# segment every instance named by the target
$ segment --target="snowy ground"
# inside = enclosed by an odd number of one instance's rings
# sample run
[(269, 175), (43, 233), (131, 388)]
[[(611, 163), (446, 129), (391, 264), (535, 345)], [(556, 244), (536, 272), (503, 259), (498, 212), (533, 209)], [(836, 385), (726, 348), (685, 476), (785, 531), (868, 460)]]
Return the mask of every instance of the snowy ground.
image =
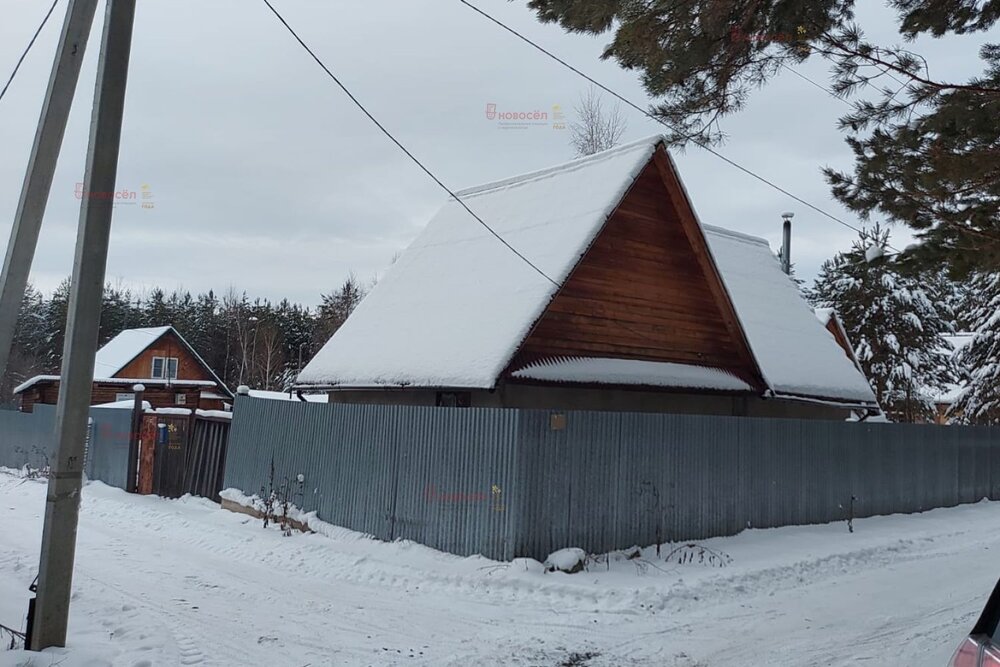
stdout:
[[(33, 657), (35, 667), (62, 662), (63, 667), (212, 665), (296, 667), (330, 665), (588, 665), (726, 666), (731, 665), (898, 665), (943, 667), (1000, 575), (1000, 504), (982, 504), (915, 515), (859, 520), (852, 535), (843, 524), (749, 532), (703, 543), (733, 558), (727, 567), (665, 563), (647, 549), (642, 559), (591, 564), (584, 574), (545, 574), (525, 562), (508, 566), (483, 559), (451, 557), (410, 543), (379, 543), (340, 529), (290, 537), (200, 499), (173, 501), (129, 495), (96, 482), (85, 488), (70, 633), (71, 656)], [(35, 573), (45, 492), (44, 484), (0, 474), (0, 623), (19, 626), (26, 604), (26, 589)], [(25, 657), (0, 651), (0, 666), (22, 664)]]

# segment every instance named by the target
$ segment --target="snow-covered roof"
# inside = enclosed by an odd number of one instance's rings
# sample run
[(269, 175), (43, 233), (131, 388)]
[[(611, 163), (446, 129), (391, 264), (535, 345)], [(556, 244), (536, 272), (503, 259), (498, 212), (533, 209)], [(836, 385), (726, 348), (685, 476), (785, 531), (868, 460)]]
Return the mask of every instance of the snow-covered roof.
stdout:
[(94, 373), (95, 378), (111, 377), (115, 375), (153, 343), (173, 328), (169, 326), (129, 329), (121, 332), (98, 350), (95, 358)]
[(709, 245), (752, 351), (768, 387), (777, 395), (832, 399), (875, 404), (876, 400), (868, 382), (816, 318), (794, 282), (781, 271), (779, 262), (765, 240), (703, 224)]
[(555, 382), (672, 387), (745, 392), (753, 390), (748, 384), (731, 373), (717, 368), (674, 363), (624, 359), (577, 357), (562, 357), (535, 362), (511, 374), (518, 378)]
[[(541, 271), (536, 271), (475, 220), (454, 198), (448, 200), (375, 288), (300, 374), (299, 387), (425, 387), (492, 388), (537, 320), (662, 143), (662, 137), (654, 136), (565, 164), (459, 192), (458, 197), (503, 239)], [(864, 403), (876, 402), (867, 382), (817, 321), (794, 285), (783, 273), (764, 240), (712, 227), (704, 227), (709, 245), (753, 353), (772, 393)]]

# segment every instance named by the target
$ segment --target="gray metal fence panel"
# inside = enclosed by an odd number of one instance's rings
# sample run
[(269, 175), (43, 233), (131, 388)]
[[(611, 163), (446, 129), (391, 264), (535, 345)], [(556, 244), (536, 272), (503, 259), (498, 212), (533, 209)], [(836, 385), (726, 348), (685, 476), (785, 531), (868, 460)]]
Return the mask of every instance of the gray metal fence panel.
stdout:
[(92, 421), (88, 450), (86, 470), (88, 478), (99, 480), (109, 485), (123, 489), (126, 485), (130, 433), (132, 425), (132, 411), (125, 409), (103, 408), (91, 408), (90, 413)]
[(558, 548), (575, 545), (594, 553), (637, 545), (734, 534), (744, 529), (836, 521), (879, 514), (919, 511), (1000, 496), (1000, 429), (653, 414), (310, 404), (242, 398), (237, 400), (224, 484), (253, 494), (266, 484), (272, 455), (278, 481), (305, 475), (297, 504), (328, 521), (384, 539), (410, 539), (458, 554), (480, 553), (494, 558), (541, 557)]
[(253, 494), (268, 486), (272, 456), (275, 468), (275, 487), (287, 483), (296, 490), (300, 473), (305, 481), (291, 501), (327, 521), (387, 540), (409, 539), (459, 554), (483, 553), (494, 558), (509, 558), (514, 553), (510, 536), (516, 511), (509, 500), (514, 489), (517, 412), (485, 409), (458, 410), (402, 406), (331, 405), (239, 397), (235, 406), (224, 484)]
[[(52, 405), (36, 405), (32, 414), (5, 410), (0, 411), (0, 466), (21, 468), (26, 465), (38, 469), (47, 467), (54, 455), (55, 443), (55, 417), (56, 407)], [(92, 408), (90, 412), (93, 422), (89, 430), (85, 471), (90, 479), (96, 479), (120, 488), (124, 488), (127, 467), (128, 443), (131, 424), (131, 410)]]
[(53, 446), (54, 409), (49, 406), (39, 406), (39, 410), (32, 414), (6, 410), (0, 411), (0, 466), (15, 468), (27, 466), (38, 469), (46, 467), (52, 454)]

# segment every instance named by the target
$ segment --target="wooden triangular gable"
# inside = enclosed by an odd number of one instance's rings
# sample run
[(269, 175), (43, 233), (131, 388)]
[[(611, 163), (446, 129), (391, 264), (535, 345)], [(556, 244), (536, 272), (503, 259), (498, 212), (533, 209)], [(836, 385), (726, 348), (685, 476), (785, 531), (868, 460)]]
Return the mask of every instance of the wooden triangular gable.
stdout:
[(567, 356), (598, 357), (691, 364), (726, 369), (760, 391), (765, 385), (701, 229), (667, 154), (661, 144), (531, 330), (508, 365), (506, 374), (540, 359)]

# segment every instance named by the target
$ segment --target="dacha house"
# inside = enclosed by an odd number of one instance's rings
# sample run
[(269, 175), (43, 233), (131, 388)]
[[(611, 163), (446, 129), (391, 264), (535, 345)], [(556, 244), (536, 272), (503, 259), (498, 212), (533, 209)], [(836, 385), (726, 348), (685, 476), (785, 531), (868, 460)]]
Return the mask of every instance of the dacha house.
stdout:
[(299, 376), (298, 388), (329, 391), (331, 402), (421, 405), (664, 412), (744, 416), (841, 419), (878, 413), (876, 400), (848, 345), (818, 320), (763, 238), (700, 223), (661, 137), (653, 137), (565, 164), (459, 192), (460, 202), (451, 198)]
[[(233, 395), (225, 385), (187, 341), (171, 326), (130, 329), (121, 332), (101, 348), (96, 354), (91, 401), (91, 406), (134, 400), (133, 386), (140, 384), (144, 386), (144, 399), (153, 408), (176, 407), (209, 410), (224, 410), (232, 406)], [(31, 413), (35, 404), (57, 404), (61, 377), (53, 375), (39, 375), (15, 388), (14, 393), (20, 400), (20, 410)]]

